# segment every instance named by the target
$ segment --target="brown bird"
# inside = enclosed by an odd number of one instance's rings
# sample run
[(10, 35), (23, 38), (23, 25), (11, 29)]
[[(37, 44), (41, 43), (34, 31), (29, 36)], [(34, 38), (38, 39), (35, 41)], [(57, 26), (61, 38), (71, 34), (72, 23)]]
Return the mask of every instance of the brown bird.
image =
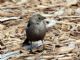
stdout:
[[(39, 14), (34, 14), (36, 15), (32, 15), (29, 19), (28, 24), (26, 29), (26, 33), (27, 39), (23, 42), (23, 46), (30, 44), (31, 44), (32, 47), (32, 41), (35, 41), (42, 40), (42, 42), (46, 33), (46, 25), (44, 21), (45, 17), (44, 17)], [(31, 51), (32, 53), (32, 48)]]

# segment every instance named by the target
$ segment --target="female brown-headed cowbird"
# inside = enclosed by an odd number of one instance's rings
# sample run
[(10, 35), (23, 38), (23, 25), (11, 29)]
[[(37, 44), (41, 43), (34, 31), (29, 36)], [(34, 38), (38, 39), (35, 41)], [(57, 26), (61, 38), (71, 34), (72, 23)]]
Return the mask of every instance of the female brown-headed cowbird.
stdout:
[[(42, 21), (46, 18), (44, 17), (39, 14), (34, 14), (36, 15), (32, 15), (29, 19), (28, 24), (26, 29), (26, 33), (27, 39), (23, 42), (23, 46), (30, 44), (32, 45), (32, 41), (44, 40), (43, 39), (46, 33), (46, 25), (44, 21)], [(30, 42), (30, 43), (29, 44), (29, 42)], [(32, 52), (32, 49), (31, 50)]]

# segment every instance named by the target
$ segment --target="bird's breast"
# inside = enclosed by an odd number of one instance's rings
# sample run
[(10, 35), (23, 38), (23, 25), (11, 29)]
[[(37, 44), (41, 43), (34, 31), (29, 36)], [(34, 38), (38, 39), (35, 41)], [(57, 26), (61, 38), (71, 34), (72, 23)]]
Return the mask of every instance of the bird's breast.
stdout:
[(41, 39), (45, 36), (46, 32), (46, 28), (45, 24), (41, 22), (40, 24), (34, 24), (29, 27), (28, 27), (27, 31), (27, 35), (32, 39)]
[(37, 24), (34, 26), (33, 33), (36, 32), (37, 35), (44, 34), (45, 34), (46, 30), (46, 26), (42, 23), (43, 24)]

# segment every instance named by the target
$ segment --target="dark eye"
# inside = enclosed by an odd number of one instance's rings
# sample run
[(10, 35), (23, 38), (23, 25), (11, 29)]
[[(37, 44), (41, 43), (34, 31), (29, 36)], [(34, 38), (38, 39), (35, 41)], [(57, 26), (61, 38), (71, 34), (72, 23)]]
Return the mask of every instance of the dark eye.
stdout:
[(49, 24), (49, 21), (46, 21), (47, 24)]
[(35, 23), (38, 25), (39, 25), (39, 23)]
[(40, 20), (40, 16), (38, 19)]

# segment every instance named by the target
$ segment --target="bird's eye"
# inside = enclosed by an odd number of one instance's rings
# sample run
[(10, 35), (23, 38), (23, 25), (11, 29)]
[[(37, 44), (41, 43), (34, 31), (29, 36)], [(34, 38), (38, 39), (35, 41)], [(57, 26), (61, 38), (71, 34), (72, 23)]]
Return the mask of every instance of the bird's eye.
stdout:
[(46, 21), (47, 24), (49, 24), (49, 21)]
[(40, 23), (35, 23), (38, 25)]
[(38, 19), (40, 19), (39, 17)]

